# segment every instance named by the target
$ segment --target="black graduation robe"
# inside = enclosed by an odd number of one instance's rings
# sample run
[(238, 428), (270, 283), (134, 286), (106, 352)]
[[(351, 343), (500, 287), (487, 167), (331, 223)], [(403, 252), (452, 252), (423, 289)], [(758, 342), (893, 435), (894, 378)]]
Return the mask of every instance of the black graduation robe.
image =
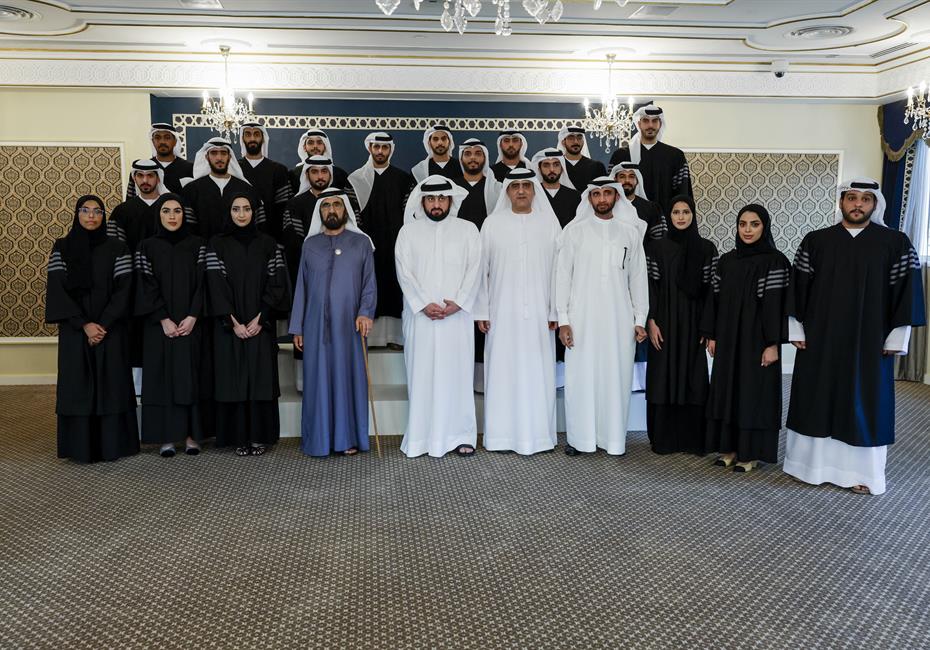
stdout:
[[(193, 177), (193, 163), (185, 159), (177, 157), (170, 163), (166, 165), (153, 156), (151, 159), (160, 165), (164, 172), (164, 183), (168, 190), (174, 193), (181, 194), (182, 190), (181, 179)], [(127, 185), (126, 194), (127, 200), (136, 196), (137, 192), (133, 179), (130, 177)]]
[(566, 159), (564, 161), (569, 178), (574, 186), (579, 192), (583, 192), (591, 181), (598, 177), (607, 175), (606, 168), (602, 162), (583, 156), (577, 162), (573, 162)]
[(559, 221), (560, 225), (563, 229), (574, 219), (581, 197), (581, 192), (566, 186), (561, 185), (554, 196), (544, 189), (545, 194)]
[(468, 191), (468, 196), (464, 198), (458, 212), (458, 217), (469, 221), (475, 224), (479, 230), (484, 222), (488, 215), (485, 196), (485, 187), (488, 180), (484, 177), (473, 185), (462, 177), (451, 179), (458, 185)]
[(317, 199), (316, 195), (310, 190), (300, 195), (293, 197), (288, 203), (284, 213), (280, 243), (282, 244), (289, 273), (289, 277), (296, 278), (303, 244), (306, 237)]
[(190, 225), (193, 232), (208, 241), (215, 235), (221, 233), (230, 217), (225, 197), (240, 192), (250, 193), (259, 207), (253, 218), (260, 231), (265, 228), (266, 217), (261, 198), (250, 184), (231, 175), (221, 194), (219, 187), (209, 174), (187, 184), (181, 193), (186, 201), (184, 220)]
[[(550, 203), (556, 215), (561, 227), (564, 229), (575, 217), (581, 197), (581, 192), (561, 184), (555, 195), (550, 194), (545, 188), (543, 190)], [(556, 336), (556, 362), (562, 362), (565, 358), (565, 348), (558, 336)]]
[(266, 157), (254, 166), (244, 157), (238, 160), (244, 176), (249, 181), (260, 198), (265, 211), (265, 226), (264, 230), (279, 242), (281, 234), (283, 215), (286, 205), (294, 193), (291, 187), (291, 183), (287, 167)]
[(370, 237), (375, 247), (374, 262), (378, 298), (376, 310), (376, 317), (386, 316), (400, 318), (402, 313), (403, 297), (396, 275), (394, 251), (397, 235), (403, 224), (405, 206), (407, 197), (415, 184), (414, 177), (395, 166), (389, 166), (380, 174), (376, 173), (369, 200), (359, 217), (358, 224), (361, 230)]
[[(509, 166), (502, 160), (490, 166), (490, 168), (496, 179), (500, 182), (504, 181), (508, 173), (514, 169)], [(526, 164), (523, 160), (519, 160), (515, 168), (526, 168)]]
[[(347, 189), (350, 185), (348, 178), (348, 173), (343, 169), (334, 165), (333, 170), (332, 178), (330, 186), (342, 189)], [(289, 175), (289, 179), (293, 195), (299, 191), (303, 166), (301, 163), (290, 169)]]
[(453, 157), (443, 166), (438, 165), (430, 156), (428, 163), (428, 171), (427, 176), (436, 175), (443, 176), (450, 179), (454, 179), (462, 177), (463, 173), (459, 161)]
[[(670, 214), (670, 200), (677, 195), (694, 196), (689, 168), (684, 152), (677, 148), (659, 141), (652, 147), (641, 146), (641, 157), (639, 168), (643, 178), (644, 191), (649, 199), (658, 203), (664, 214)], [(613, 153), (610, 161), (611, 167), (621, 162), (631, 161), (629, 148), (621, 148)]]
[[(256, 233), (248, 241), (240, 241), (234, 234), (226, 233), (212, 238), (207, 249), (208, 313), (214, 317), (214, 342), (215, 398), (217, 402), (217, 446), (245, 446), (249, 443), (272, 444), (278, 441), (280, 429), (277, 400), (280, 395), (275, 327), (274, 320), (286, 317), (290, 310), (292, 293), (282, 247), (265, 233)], [(260, 313), (262, 329), (258, 335), (247, 339), (239, 339), (233, 331), (230, 315), (245, 325)]]
[(759, 461), (777, 463), (778, 436), (781, 427), (782, 399), (781, 358), (767, 367), (761, 367), (761, 358), (766, 347), (787, 342), (787, 292), (791, 266), (785, 256), (775, 251), (739, 258), (734, 250), (721, 256), (713, 278), (715, 295), (714, 308), (705, 311), (701, 328), (706, 335), (717, 342), (707, 403), (707, 421), (706, 450), (724, 453), (736, 452), (738, 462)]
[[(127, 316), (130, 310), (132, 286), (132, 257), (126, 244), (110, 237), (91, 249), (91, 289), (74, 293), (67, 288), (67, 262), (62, 253), (62, 239), (56, 240), (49, 258), (45, 321), (58, 325), (58, 376), (56, 394), (58, 457), (84, 462), (111, 460), (138, 452), (139, 446), (135, 396), (128, 354)], [(92, 322), (100, 325), (108, 331), (103, 340), (93, 347), (88, 344), (82, 325)]]
[[(135, 253), (143, 240), (155, 234), (159, 220), (154, 208), (137, 196), (135, 196), (116, 206), (107, 221), (107, 234), (126, 243), (130, 251)], [(135, 369), (143, 366), (143, 324), (138, 318), (129, 318), (128, 323), (130, 362)]]
[[(203, 355), (203, 331), (212, 325), (204, 316), (206, 251), (203, 238), (190, 235), (173, 245), (163, 237), (152, 237), (142, 242), (136, 255), (137, 286), (135, 300), (135, 314), (143, 318), (144, 327), (142, 415), (142, 440), (146, 443), (181, 443), (189, 436), (197, 441), (212, 436), (212, 368), (202, 369), (203, 362), (212, 363), (212, 355)], [(167, 317), (177, 325), (188, 316), (193, 316), (198, 319), (193, 331), (187, 336), (170, 338), (165, 335), (160, 321)]]
[(709, 381), (705, 346), (701, 339), (709, 333), (701, 329), (704, 310), (713, 308), (712, 271), (716, 263), (717, 252), (710, 240), (702, 239), (704, 277), (699, 295), (693, 298), (683, 291), (679, 283), (679, 266), (684, 263), (684, 247), (670, 239), (649, 240), (645, 247), (649, 285), (650, 318), (659, 328), (664, 340), (659, 351), (647, 340), (648, 362), (646, 378), (647, 430), (653, 451), (660, 453), (688, 452), (703, 455), (705, 442), (705, 410)]
[(666, 221), (662, 211), (661, 207), (657, 202), (644, 199), (636, 195), (631, 202), (636, 210), (638, 217), (647, 224), (647, 228), (644, 238), (644, 244), (651, 240), (655, 240), (664, 238), (668, 232)]
[(796, 253), (788, 313), (804, 325), (806, 350), (797, 350), (787, 422), (787, 427), (804, 436), (833, 438), (853, 446), (872, 447), (894, 443), (894, 356), (881, 354), (885, 339), (894, 328), (908, 325), (917, 326), (926, 324), (919, 260), (908, 237), (902, 233), (877, 224), (869, 224), (854, 237), (840, 224), (807, 234)]

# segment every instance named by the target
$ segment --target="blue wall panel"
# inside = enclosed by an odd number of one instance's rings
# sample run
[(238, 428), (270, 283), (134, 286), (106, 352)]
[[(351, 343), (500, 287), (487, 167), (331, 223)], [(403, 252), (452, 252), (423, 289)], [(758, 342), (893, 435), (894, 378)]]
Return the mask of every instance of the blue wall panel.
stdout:
[[(584, 111), (580, 103), (370, 100), (313, 99), (260, 99), (255, 102), (255, 111), (260, 116), (327, 116), (350, 117), (494, 118), (503, 119), (540, 118), (576, 120)], [(369, 131), (389, 130), (397, 142), (393, 164), (408, 169), (425, 156), (422, 141), (422, 130), (406, 130), (364, 127), (360, 128), (327, 128), (337, 164), (350, 172), (362, 165), (367, 157), (362, 141)], [(272, 128), (269, 156), (291, 167), (298, 162), (296, 147), (303, 128)], [(200, 113), (201, 100), (196, 98), (153, 97), (151, 103), (153, 121), (172, 122), (175, 115)], [(557, 132), (552, 131), (526, 131), (529, 146), (528, 157), (537, 150), (556, 145)], [(497, 131), (462, 130), (453, 130), (457, 145), (469, 137), (480, 137), (489, 147), (494, 162)], [(200, 145), (213, 134), (209, 128), (190, 126), (187, 130), (187, 150), (189, 159)], [(609, 156), (596, 142), (589, 140), (593, 157), (606, 162)]]

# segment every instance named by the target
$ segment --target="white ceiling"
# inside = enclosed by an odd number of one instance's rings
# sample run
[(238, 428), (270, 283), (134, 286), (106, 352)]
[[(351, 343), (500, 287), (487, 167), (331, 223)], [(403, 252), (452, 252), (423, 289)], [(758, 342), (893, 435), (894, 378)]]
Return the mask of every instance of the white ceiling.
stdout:
[[(215, 75), (218, 44), (232, 44), (236, 72), (259, 91), (298, 93), (306, 91), (345, 92), (345, 82), (366, 72), (370, 78), (361, 90), (422, 94), (430, 88), (410, 81), (431, 67), (437, 93), (478, 97), (535, 94), (532, 86), (488, 77), (518, 70), (538, 71), (565, 83), (544, 83), (537, 93), (543, 98), (584, 93), (602, 84), (604, 54), (617, 53), (617, 79), (640, 94), (677, 95), (824, 97), (862, 101), (884, 100), (903, 90), (930, 60), (930, 2), (893, 0), (689, 0), (640, 2), (632, 0), (623, 8), (608, 0), (595, 12), (591, 0), (563, 0), (566, 12), (559, 23), (539, 25), (513, 0), (514, 35), (505, 38), (493, 35), (494, 10), (489, 0), (464, 36), (443, 32), (438, 23), (442, 2), (426, 0), (418, 13), (410, 0), (403, 0), (393, 16), (385, 17), (371, 0), (221, 0), (223, 9), (184, 8), (183, 0), (83, 0), (77, 3), (48, 0), (0, 0), (0, 72), (4, 61), (17, 63), (19, 74), (0, 77), (0, 85), (50, 85), (57, 82), (53, 72), (71, 68), (78, 85), (123, 85), (169, 92), (204, 83), (200, 75)], [(817, 26), (848, 28), (848, 35), (823, 39), (792, 38), (791, 32)], [(145, 61), (172, 68), (160, 84), (152, 71), (129, 78), (117, 70), (130, 69)], [(792, 73), (777, 83), (769, 79), (772, 60), (789, 60)], [(2, 20), (4, 6), (34, 13), (32, 20)], [(321, 74), (325, 69), (336, 82), (327, 85)], [(312, 79), (300, 67), (314, 66)]]

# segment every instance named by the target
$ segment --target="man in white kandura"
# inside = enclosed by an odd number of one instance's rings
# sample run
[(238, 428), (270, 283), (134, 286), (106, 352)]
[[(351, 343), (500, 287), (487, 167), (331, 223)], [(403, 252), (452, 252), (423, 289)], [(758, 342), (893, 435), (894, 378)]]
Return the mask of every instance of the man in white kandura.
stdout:
[(624, 455), (636, 343), (646, 339), (645, 325), (649, 309), (648, 286), (643, 240), (646, 224), (639, 219), (635, 209), (624, 196), (622, 187), (607, 176), (594, 179), (582, 196), (578, 215), (563, 231), (558, 254), (556, 302), (558, 311), (560, 339), (567, 349), (565, 357), (565, 406), (567, 435), (566, 454), (572, 456), (601, 448), (611, 455)]
[(434, 175), (426, 178), (411, 193), (407, 213), (414, 217), (400, 229), (395, 246), (397, 277), (403, 293), (403, 326), (409, 406), (407, 427), (401, 445), (402, 452), (410, 458), (424, 454), (439, 458), (452, 450), (462, 456), (474, 455), (477, 436), (473, 385), (474, 325), (473, 310), (478, 291), (481, 256), (479, 232), (473, 223), (457, 217), (458, 209), (468, 192), (443, 176)]
[(475, 316), (481, 331), (487, 334), (485, 361), (484, 448), (494, 451), (511, 450), (523, 455), (553, 449), (557, 443), (556, 426), (555, 349), (553, 330), (556, 325), (554, 286), (553, 276), (560, 226), (533, 170), (518, 168), (509, 172), (495, 210), (487, 219), (481, 229), (482, 263), (481, 279), (482, 287)]

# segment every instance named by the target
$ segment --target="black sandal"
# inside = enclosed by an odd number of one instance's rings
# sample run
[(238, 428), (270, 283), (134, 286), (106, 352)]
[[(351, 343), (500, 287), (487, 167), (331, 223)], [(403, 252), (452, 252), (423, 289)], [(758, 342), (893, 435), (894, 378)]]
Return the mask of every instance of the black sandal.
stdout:
[(455, 450), (456, 454), (463, 457), (469, 457), (475, 455), (475, 448), (471, 445), (467, 444), (463, 444), (458, 446)]
[(250, 447), (246, 446), (247, 447), (240, 447), (235, 450), (236, 455), (241, 457), (248, 456), (252, 455), (253, 451)]
[(259, 445), (253, 445), (251, 448), (251, 454), (255, 456), (260, 456), (266, 453), (266, 449), (265, 445), (261, 444)]

